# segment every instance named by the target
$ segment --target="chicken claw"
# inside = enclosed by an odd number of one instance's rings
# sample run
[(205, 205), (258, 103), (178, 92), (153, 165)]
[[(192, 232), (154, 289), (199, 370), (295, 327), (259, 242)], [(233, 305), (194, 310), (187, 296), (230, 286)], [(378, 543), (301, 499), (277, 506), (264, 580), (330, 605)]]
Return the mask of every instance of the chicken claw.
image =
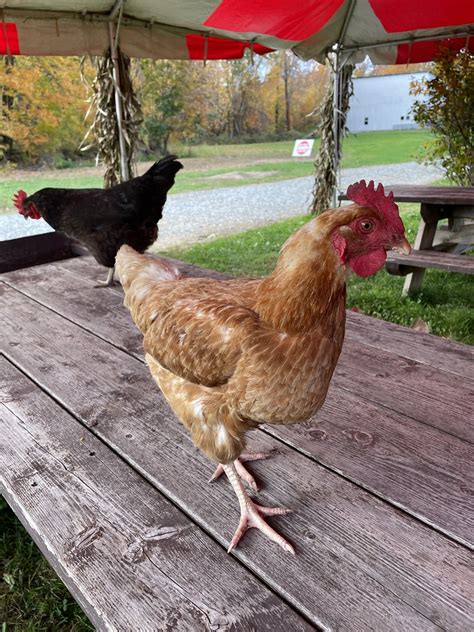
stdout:
[[(258, 490), (258, 486), (252, 474), (244, 467), (243, 462), (261, 460), (265, 460), (271, 457), (274, 451), (262, 452), (256, 453), (250, 452), (242, 453), (239, 458), (234, 461), (235, 468), (240, 478), (247, 482), (250, 488), (257, 492)], [(222, 464), (219, 464), (208, 482), (213, 482), (219, 478), (224, 472), (224, 468)]]
[(236, 468), (234, 464), (224, 464), (222, 466), (238, 498), (241, 512), (241, 516), (239, 525), (231, 541), (228, 551), (230, 553), (235, 548), (247, 529), (254, 527), (257, 528), (273, 541), (280, 545), (284, 550), (294, 554), (294, 548), (264, 520), (262, 516), (284, 515), (292, 511), (286, 508), (278, 508), (264, 507), (253, 502), (245, 490), (242, 483), (239, 478)]
[(97, 281), (97, 283), (93, 286), (96, 288), (113, 286), (117, 284), (114, 280), (114, 276), (115, 266), (113, 268), (109, 269), (107, 277), (108, 278), (104, 281)]

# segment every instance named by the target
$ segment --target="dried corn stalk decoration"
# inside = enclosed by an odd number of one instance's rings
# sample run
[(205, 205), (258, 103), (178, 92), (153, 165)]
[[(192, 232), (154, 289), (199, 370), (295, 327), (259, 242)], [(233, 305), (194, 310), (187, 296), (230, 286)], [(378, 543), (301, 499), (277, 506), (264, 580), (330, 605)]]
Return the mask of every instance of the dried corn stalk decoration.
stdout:
[(321, 107), (321, 123), (319, 128), (320, 146), (315, 161), (315, 183), (313, 189), (313, 200), (310, 211), (316, 216), (334, 204), (339, 165), (342, 153), (342, 139), (347, 134), (346, 122), (349, 106), (349, 100), (353, 93), (352, 78), (353, 65), (346, 65), (336, 74), (333, 65), (331, 68), (333, 80), (329, 82), (328, 88)]
[[(88, 81), (85, 75), (85, 58), (81, 58), (81, 77), (88, 87), (91, 94), (88, 100), (90, 104), (86, 117), (86, 121), (93, 114), (94, 119), (81, 144), (81, 149), (85, 151), (93, 146), (97, 149), (96, 162), (105, 166), (104, 181), (104, 187), (110, 187), (122, 181), (120, 157), (120, 132), (117, 120), (114, 86), (113, 71), (114, 66), (110, 48), (105, 55), (91, 58), (91, 62), (96, 71), (96, 76), (92, 82)], [(131, 74), (131, 60), (117, 48), (119, 71), (119, 90), (122, 106), (122, 128), (126, 151), (128, 172), (133, 178), (134, 170), (134, 158), (138, 143), (139, 130), (143, 119), (140, 101), (134, 90)]]

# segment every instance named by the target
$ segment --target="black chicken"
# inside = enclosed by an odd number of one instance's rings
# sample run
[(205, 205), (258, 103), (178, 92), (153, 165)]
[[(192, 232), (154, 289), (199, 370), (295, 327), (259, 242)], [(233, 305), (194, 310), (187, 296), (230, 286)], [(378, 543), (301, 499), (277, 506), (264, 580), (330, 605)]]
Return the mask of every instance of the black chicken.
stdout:
[(94, 188), (82, 189), (44, 188), (29, 196), (21, 190), (14, 196), (13, 201), (20, 214), (27, 218), (38, 219), (42, 217), (52, 228), (80, 241), (90, 252), (100, 264), (110, 268), (107, 280), (98, 284), (102, 286), (112, 285), (117, 251), (124, 243), (142, 253), (154, 243), (158, 235), (157, 223), (161, 218), (167, 194), (175, 181), (175, 175), (183, 166), (174, 155), (169, 155), (155, 163), (145, 174), (107, 189)]

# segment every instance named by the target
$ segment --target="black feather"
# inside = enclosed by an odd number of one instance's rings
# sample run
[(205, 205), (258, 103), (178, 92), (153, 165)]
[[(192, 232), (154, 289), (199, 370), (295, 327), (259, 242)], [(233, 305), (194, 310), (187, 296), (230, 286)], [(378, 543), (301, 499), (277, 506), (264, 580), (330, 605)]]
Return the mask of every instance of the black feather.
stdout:
[(154, 243), (158, 235), (157, 223), (161, 218), (168, 191), (174, 185), (176, 173), (184, 167), (173, 154), (154, 163), (146, 173), (127, 182), (119, 184), (108, 189), (91, 188), (83, 189), (45, 188), (26, 198), (23, 205), (33, 202), (43, 218), (52, 228), (80, 241), (103, 266), (113, 267), (118, 249), (124, 244), (130, 245), (139, 252), (143, 252)]

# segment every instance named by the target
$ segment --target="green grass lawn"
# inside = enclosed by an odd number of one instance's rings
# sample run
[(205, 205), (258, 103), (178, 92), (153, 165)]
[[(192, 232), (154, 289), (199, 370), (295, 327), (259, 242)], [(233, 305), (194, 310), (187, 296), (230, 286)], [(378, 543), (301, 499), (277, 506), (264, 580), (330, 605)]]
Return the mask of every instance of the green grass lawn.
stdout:
[(0, 497), (0, 631), (6, 632), (88, 632), (95, 629), (89, 622), (87, 618), (49, 565), (4, 499)]
[[(366, 132), (357, 134), (350, 134), (344, 141), (344, 150), (343, 167), (353, 167), (374, 164), (396, 163), (413, 160), (416, 153), (424, 142), (429, 138), (429, 132), (422, 130), (397, 130), (391, 131)], [(227, 156), (239, 158), (260, 159), (285, 158), (291, 156), (294, 141), (281, 141), (277, 142), (248, 144), (244, 145), (199, 145), (193, 146), (176, 144), (169, 149), (183, 157), (218, 159), (222, 156)], [(317, 140), (314, 147), (313, 155), (317, 148), (319, 141)]]
[[(274, 181), (312, 175), (314, 171), (313, 160), (291, 158), (292, 140), (270, 143), (259, 143), (247, 145), (203, 145), (190, 147), (176, 146), (169, 149), (185, 158), (191, 156), (190, 160), (185, 169), (178, 174), (173, 193)], [(396, 163), (414, 160), (417, 153), (428, 137), (428, 132), (421, 130), (399, 130), (401, 131), (373, 132), (350, 135), (344, 142), (344, 157), (342, 163), (343, 168), (366, 166), (375, 164)], [(7, 176), (0, 176), (0, 214), (15, 212), (11, 200), (14, 193), (21, 188), (30, 194), (44, 187), (64, 187), (77, 188), (102, 186), (102, 177), (98, 174), (84, 175), (81, 169), (62, 169), (55, 172), (54, 176), (42, 177), (41, 172), (20, 178), (13, 171)], [(193, 158), (205, 160), (210, 168), (193, 170)], [(228, 165), (217, 167), (220, 158), (238, 159), (238, 166)], [(253, 178), (249, 173), (259, 175)], [(225, 174), (233, 174), (226, 179)]]
[[(383, 270), (371, 278), (365, 279), (352, 275), (348, 284), (348, 307), (356, 307), (361, 312), (396, 323), (409, 326), (416, 319), (421, 318), (430, 326), (432, 333), (474, 345), (474, 278), (470, 276), (433, 270), (427, 270), (421, 291), (412, 298), (400, 298), (404, 278), (393, 276)], [(168, 251), (169, 256), (192, 263), (238, 276), (261, 276), (267, 274), (273, 269), (281, 245), (294, 230), (312, 217), (302, 216), (257, 229), (253, 229), (234, 236), (222, 238), (203, 244), (197, 244), (188, 249)], [(413, 242), (419, 224), (419, 211), (417, 205), (401, 205), (402, 215), (409, 240)]]

